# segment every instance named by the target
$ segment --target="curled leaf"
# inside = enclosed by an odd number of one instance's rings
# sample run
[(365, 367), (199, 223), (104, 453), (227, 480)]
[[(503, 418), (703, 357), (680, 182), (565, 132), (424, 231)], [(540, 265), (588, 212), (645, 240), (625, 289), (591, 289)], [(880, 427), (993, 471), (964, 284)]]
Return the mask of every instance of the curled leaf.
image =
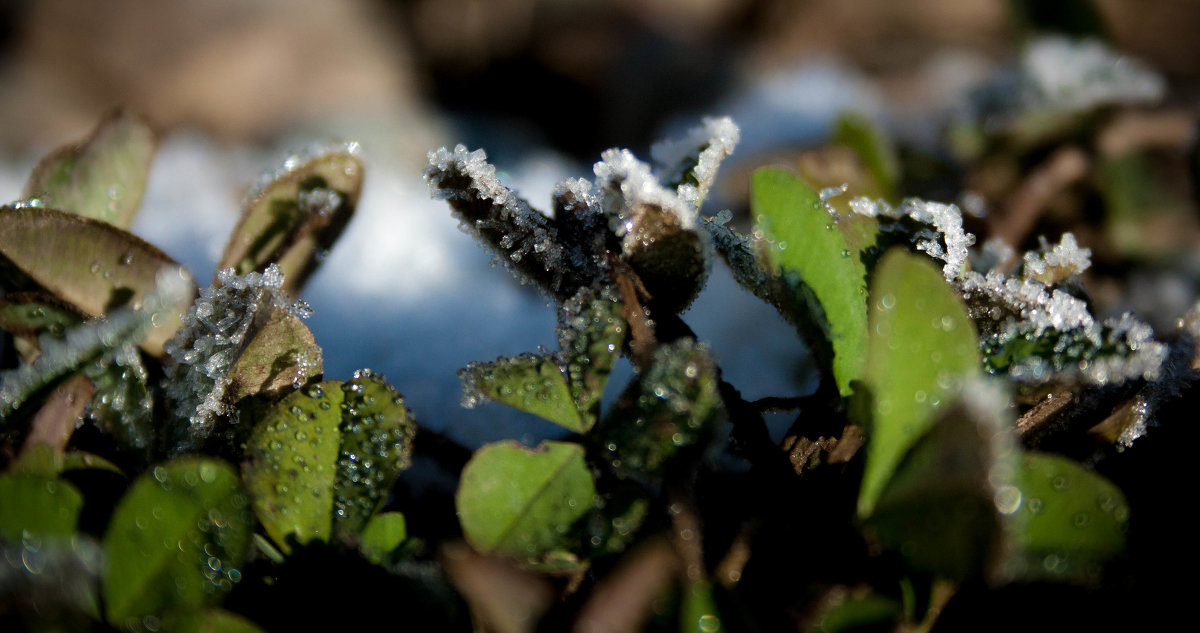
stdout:
[(265, 174), (249, 196), (240, 220), (217, 267), (218, 271), (231, 267), (237, 275), (265, 271), (270, 264), (277, 264), (287, 280), (281, 290), (295, 298), (322, 259), (322, 254), (331, 248), (353, 215), (361, 192), (364, 170), (358, 155), (358, 144), (351, 143), (346, 145), (318, 146), (287, 159), (279, 170)]

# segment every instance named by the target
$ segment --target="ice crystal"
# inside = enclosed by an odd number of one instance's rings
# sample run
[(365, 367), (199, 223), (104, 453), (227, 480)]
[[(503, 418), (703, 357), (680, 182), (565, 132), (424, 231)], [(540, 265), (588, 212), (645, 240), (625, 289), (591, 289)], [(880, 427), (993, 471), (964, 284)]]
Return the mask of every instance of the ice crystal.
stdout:
[(1032, 252), (1026, 253), (1023, 260), (1025, 277), (1035, 279), (1047, 283), (1055, 283), (1066, 280), (1080, 274), (1090, 266), (1090, 249), (1079, 247), (1073, 234), (1068, 232), (1063, 234), (1060, 243), (1051, 247), (1044, 237), (1039, 237), (1041, 245), (1041, 252)]
[(711, 118), (705, 117), (701, 125), (690, 130), (683, 137), (661, 141), (651, 147), (651, 156), (657, 166), (662, 182), (676, 185), (678, 197), (694, 209), (699, 209), (712, 185), (721, 162), (731, 155), (740, 138), (740, 130), (730, 117)]
[(613, 148), (602, 153), (602, 160), (594, 165), (600, 204), (608, 220), (610, 232), (621, 238), (623, 255), (629, 256), (640, 244), (654, 240), (653, 236), (645, 235), (642, 228), (642, 218), (650, 209), (659, 210), (682, 230), (692, 230), (696, 227), (697, 215), (696, 209), (675, 192), (663, 186), (647, 164), (640, 161), (628, 150)]
[[(257, 198), (269, 187), (296, 170), (316, 159), (336, 154), (350, 154), (356, 156), (361, 155), (361, 146), (356, 142), (344, 143), (315, 143), (288, 154), (277, 167), (267, 170), (260, 174), (248, 191), (246, 198), (247, 204)], [(325, 195), (327, 203), (329, 193), (337, 194), (329, 190), (317, 189), (313, 191), (326, 192), (317, 196)], [(339, 196), (338, 203), (329, 208), (336, 211), (341, 201)]]
[(166, 396), (177, 420), (186, 422), (184, 434), (172, 440), (177, 443), (169, 450), (178, 453), (197, 448), (211, 433), (219, 417), (230, 413), (225, 393), (230, 385), (230, 371), (240, 356), (258, 316), (275, 308), (290, 309), (291, 303), (281, 289), (284, 277), (278, 266), (272, 263), (264, 272), (237, 276), (231, 268), (220, 271), (214, 284), (202, 290), (199, 297), (182, 317), (183, 327), (163, 348), (171, 358), (166, 368)]

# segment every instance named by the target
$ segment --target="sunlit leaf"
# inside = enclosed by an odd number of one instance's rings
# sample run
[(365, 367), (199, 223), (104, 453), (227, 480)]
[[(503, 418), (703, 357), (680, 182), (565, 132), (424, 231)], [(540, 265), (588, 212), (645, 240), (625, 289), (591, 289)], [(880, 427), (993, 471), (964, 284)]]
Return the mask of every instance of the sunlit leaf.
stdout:
[(845, 238), (817, 194), (792, 173), (781, 168), (764, 168), (755, 172), (752, 187), (751, 206), (759, 227), (770, 237), (765, 245), (767, 261), (793, 283), (802, 285), (810, 290), (816, 305), (809, 301), (807, 319), (816, 321), (832, 349), (831, 370), (842, 395), (850, 394), (850, 382), (861, 378), (866, 360), (866, 272), (861, 261), (850, 250)]
[(292, 310), (277, 309), (269, 311), (264, 323), (258, 328), (229, 371), (230, 386), (226, 395), (230, 402), (236, 402), (242, 398), (260, 393), (270, 393), (302, 384), (322, 373), (323, 367), (322, 353), (311, 331)]
[(37, 200), (42, 206), (57, 208), (124, 228), (129, 227), (140, 205), (157, 143), (156, 134), (143, 119), (126, 111), (117, 111), (102, 120), (88, 138), (80, 143), (62, 147), (46, 157), (37, 165), (25, 187), (24, 197)]
[(386, 500), (397, 473), (408, 467), (415, 428), (399, 394), (380, 378), (364, 370), (349, 382), (327, 381), (311, 385), (290, 394), (271, 407), (257, 423), (247, 443), (243, 472), (254, 510), (267, 533), (285, 553), (292, 551), (289, 539), (304, 543), (315, 540), (327, 542), (336, 537), (360, 533), (371, 517)]
[(363, 166), (357, 154), (357, 145), (352, 144), (316, 148), (288, 159), (278, 171), (265, 174), (244, 206), (241, 220), (232, 235), (216, 269), (233, 268), (238, 275), (265, 270), (270, 263), (277, 263), (285, 276), (283, 291), (295, 297), (337, 239), (354, 213), (362, 187)]
[(478, 450), (463, 470), (456, 498), (456, 507), (465, 537), (476, 550), (524, 560), (537, 559), (557, 551), (572, 551), (579, 540), (573, 533), (573, 526), (592, 511), (596, 485), (584, 460), (584, 450), (578, 444), (546, 441), (533, 450), (512, 442), (489, 444)]
[(185, 458), (157, 466), (137, 479), (115, 509), (105, 539), (106, 563), (103, 582), (107, 617), (115, 625), (120, 626), (131, 618), (178, 609), (187, 609), (215, 603), (241, 579), (241, 566), (248, 551), (251, 533), (251, 517), (234, 469), (221, 461), (205, 458)]
[(70, 536), (75, 530), (80, 510), (83, 504), (83, 497), (76, 488), (67, 482), (36, 474), (22, 473), (7, 473), (0, 476), (0, 539), (12, 544), (21, 544), (23, 533), (35, 536)]
[(933, 425), (936, 407), (948, 402), (958, 393), (963, 377), (979, 372), (981, 365), (974, 327), (961, 300), (942, 275), (927, 259), (896, 249), (884, 255), (874, 273), (870, 297), (870, 335), (867, 366), (864, 381), (869, 391), (871, 419), (868, 428), (867, 458), (858, 505), (860, 517), (869, 515), (893, 472), (909, 449)]
[(131, 234), (106, 223), (51, 209), (24, 207), (0, 207), (0, 266), (12, 266), (54, 295), (91, 316), (101, 316), (122, 305), (141, 310), (146, 299), (154, 290), (161, 271), (172, 270), (190, 289), (173, 296), (173, 302), (155, 319), (141, 345), (150, 355), (161, 355), (162, 345), (180, 326), (180, 316), (195, 294), (195, 285), (189, 273), (160, 250)]

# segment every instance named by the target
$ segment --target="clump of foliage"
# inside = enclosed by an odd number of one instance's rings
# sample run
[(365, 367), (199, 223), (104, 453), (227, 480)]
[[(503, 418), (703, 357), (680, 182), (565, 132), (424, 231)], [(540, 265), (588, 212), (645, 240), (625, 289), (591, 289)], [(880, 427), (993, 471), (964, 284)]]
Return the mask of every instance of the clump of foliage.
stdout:
[[(926, 630), (963, 624), (963, 609), (1028, 589), (1106, 596), (1120, 584), (1132, 514), (1124, 491), (1098, 471), (1139, 440), (1157, 416), (1191, 397), (1200, 317), (1182, 314), (1180, 332), (1158, 334), (1132, 315), (1098, 319), (1082, 282), (1094, 255), (1070, 232), (1016, 256), (1037, 221), (976, 246), (973, 217), (954, 205), (898, 196), (961, 173), (1017, 172), (1068, 142), (1081, 144), (1157, 86), (1148, 70), (1124, 67), (1114, 76), (1091, 75), (1072, 91), (1032, 72), (1015, 77), (1014, 103), (983, 99), (979, 117), (954, 129), (958, 164), (905, 155), (871, 122), (850, 114), (839, 121), (830, 145), (752, 174), (748, 223), (701, 211), (721, 164), (735, 149), (739, 128), (728, 118), (707, 119), (689, 135), (654, 146), (650, 164), (619, 148), (604, 152), (591, 179), (567, 179), (554, 190), (551, 214), (540, 213), (503, 184), (481, 150), (431, 151), (425, 175), (433, 193), (522, 282), (535, 284), (555, 306), (558, 348), (471, 364), (460, 371), (467, 408), (492, 400), (559, 425), (564, 435), (532, 448), (510, 440), (468, 451), (416, 426), (397, 391), (369, 369), (328, 381), (297, 294), (353, 213), (363, 174), (355, 146), (320, 147), (293, 157), (255, 186), (211, 287), (199, 291), (187, 270), (125, 230), (139, 202), (155, 140), (145, 123), (120, 112), (104, 121), (88, 140), (47, 157), (30, 178), (26, 200), (0, 210), (0, 316), (10, 368), (0, 375), (0, 426), (6, 469), (0, 477), (0, 619), (28, 628), (257, 630), (304, 622), (365, 623), (383, 614), (404, 625), (492, 631), (575, 630)], [(745, 289), (777, 308), (811, 352), (822, 377), (815, 392), (746, 401), (683, 318), (718, 255)], [(458, 476), (454, 499), (415, 501), (398, 478), (416, 451)], [(1099, 178), (1077, 198), (1117, 216), (1130, 194)], [(1108, 49), (1057, 42), (1031, 56), (1057, 55), (1100, 66)], [(611, 405), (603, 398), (609, 374), (624, 355), (636, 372)], [(797, 412), (781, 444), (771, 441), (764, 414)]]

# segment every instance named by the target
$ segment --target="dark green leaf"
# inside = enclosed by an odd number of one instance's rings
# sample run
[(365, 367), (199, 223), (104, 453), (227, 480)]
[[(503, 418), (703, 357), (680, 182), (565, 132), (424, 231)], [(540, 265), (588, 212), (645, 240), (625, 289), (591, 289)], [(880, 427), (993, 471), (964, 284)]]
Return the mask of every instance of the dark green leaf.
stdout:
[(765, 257), (772, 267), (810, 289), (818, 305), (808, 306), (812, 313), (800, 320), (816, 320), (832, 349), (831, 369), (841, 394), (849, 395), (851, 381), (861, 378), (866, 358), (866, 272), (860, 260), (852, 255), (845, 238), (817, 194), (792, 173), (781, 168), (765, 168), (756, 171), (753, 177), (751, 204), (758, 225), (768, 237)]
[(328, 381), (308, 386), (285, 397), (270, 408), (257, 423), (247, 444), (243, 474), (253, 500), (253, 508), (267, 533), (284, 552), (290, 552), (289, 536), (300, 543), (358, 534), (386, 499), (396, 475), (408, 466), (415, 427), (399, 395), (381, 379), (364, 370), (349, 382)]
[(105, 538), (106, 565), (103, 580), (107, 617), (114, 625), (121, 626), (132, 618), (207, 605), (218, 601), (241, 577), (240, 568), (248, 551), (251, 534), (251, 517), (235, 471), (226, 463), (206, 458), (187, 458), (166, 463), (139, 477), (116, 507)]
[(718, 370), (706, 347), (685, 339), (661, 346), (655, 353), (652, 365), (629, 387), (598, 428), (598, 439), (606, 449), (603, 454), (617, 473), (624, 477), (640, 481), (655, 480), (661, 476), (667, 463), (686, 446), (706, 446), (714, 437), (718, 421), (723, 417), (724, 411), (718, 388)]
[(1001, 573), (1008, 580), (1094, 580), (1099, 574), (1101, 564), (1123, 552), (1130, 511), (1121, 490), (1104, 478), (1067, 458), (1053, 454), (1028, 453), (1022, 456), (1015, 484), (1002, 491), (998, 504), (1007, 516), (1008, 545)]
[(476, 550), (524, 560), (539, 559), (558, 551), (573, 551), (579, 539), (572, 534), (575, 524), (592, 511), (595, 489), (592, 475), (585, 462), (583, 448), (576, 444), (546, 441), (533, 450), (512, 442), (491, 443), (478, 450), (463, 470), (456, 498), (456, 507), (465, 537)]
[(21, 544), (23, 533), (36, 536), (70, 536), (75, 530), (83, 500), (82, 495), (69, 483), (37, 474), (21, 473), (0, 474), (0, 539), (12, 544)]
[(902, 605), (895, 599), (872, 592), (861, 596), (847, 596), (824, 610), (814, 630), (817, 633), (849, 633), (869, 627), (884, 627), (879, 630), (891, 630), (891, 626), (902, 616)]
[(404, 515), (398, 512), (385, 512), (374, 516), (367, 524), (360, 536), (359, 547), (366, 557), (373, 562), (378, 564), (391, 552), (397, 548), (407, 537), (406, 521)]
[(578, 412), (585, 423), (584, 428), (575, 430), (582, 432), (591, 428), (599, 412), (599, 407), (610, 372), (621, 351), (627, 328), (622, 315), (622, 305), (606, 292), (597, 293), (591, 289), (584, 289), (563, 306), (559, 314), (558, 338), (561, 349), (566, 358), (566, 368)]
[(65, 210), (86, 217), (106, 222), (121, 228), (128, 228), (139, 208), (157, 143), (156, 134), (145, 121), (129, 112), (117, 111), (102, 120), (89, 137), (80, 143), (62, 147), (46, 157), (37, 165), (25, 187), (24, 196), (38, 201), (41, 205)]
[(0, 328), (14, 335), (26, 338), (35, 346), (38, 334), (48, 334), (60, 337), (66, 329), (84, 320), (86, 316), (71, 306), (47, 294), (36, 292), (9, 293), (0, 298)]
[(217, 268), (231, 268), (240, 275), (255, 271), (262, 272), (270, 263), (277, 263), (285, 276), (283, 291), (295, 297), (323, 258), (323, 253), (331, 248), (354, 213), (362, 187), (363, 167), (357, 155), (356, 145), (316, 148), (305, 155), (290, 157), (278, 172), (266, 176), (251, 195)]
[(699, 632), (703, 633), (718, 632), (722, 630), (722, 620), (713, 595), (713, 586), (709, 583), (704, 581), (694, 583), (684, 590), (680, 614), (680, 629), (681, 633)]
[(959, 391), (962, 378), (980, 371), (981, 365), (974, 327), (959, 296), (947, 283), (939, 270), (925, 258), (895, 249), (884, 255), (874, 273), (870, 297), (870, 336), (867, 367), (864, 381), (869, 391), (871, 418), (868, 428), (867, 458), (858, 505), (860, 516), (868, 516), (895, 469), (909, 449), (933, 424), (937, 407), (954, 399)]
[(89, 453), (77, 451), (61, 452), (43, 443), (24, 448), (17, 460), (12, 464), (10, 472), (37, 475), (43, 477), (53, 478), (66, 471), (91, 469), (108, 470), (121, 475), (121, 471), (116, 465), (101, 457)]
[(151, 355), (162, 355), (162, 344), (180, 327), (180, 317), (195, 294), (195, 284), (188, 272), (158, 249), (133, 235), (106, 223), (51, 209), (0, 207), (0, 266), (11, 265), (54, 295), (91, 316), (101, 316), (123, 305), (139, 310), (156, 288), (156, 280), (162, 271), (169, 270), (187, 285), (188, 290), (172, 296), (173, 302), (156, 319), (140, 345)]

